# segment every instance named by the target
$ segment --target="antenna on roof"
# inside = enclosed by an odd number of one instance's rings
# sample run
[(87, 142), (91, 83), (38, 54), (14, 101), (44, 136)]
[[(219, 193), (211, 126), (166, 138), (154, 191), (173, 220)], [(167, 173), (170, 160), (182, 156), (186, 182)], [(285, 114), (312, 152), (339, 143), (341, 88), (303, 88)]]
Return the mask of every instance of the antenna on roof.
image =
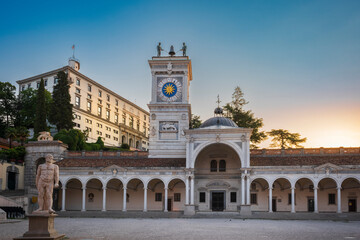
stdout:
[(72, 48), (73, 52), (73, 56), (71, 57), (75, 58), (74, 54), (75, 56), (75, 45), (73, 43)]

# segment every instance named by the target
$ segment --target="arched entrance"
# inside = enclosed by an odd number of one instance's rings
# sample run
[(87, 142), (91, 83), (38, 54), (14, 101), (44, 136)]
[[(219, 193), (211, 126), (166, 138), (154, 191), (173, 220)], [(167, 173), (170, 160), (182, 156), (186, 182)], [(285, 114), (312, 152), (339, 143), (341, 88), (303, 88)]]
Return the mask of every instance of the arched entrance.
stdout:
[(86, 185), (85, 204), (85, 209), (88, 210), (102, 210), (103, 200), (103, 185), (101, 181), (98, 179), (94, 178), (87, 181)]
[(295, 186), (295, 211), (298, 212), (314, 212), (315, 210), (314, 188), (314, 184), (313, 181), (307, 178), (301, 178), (296, 181)]
[(118, 179), (112, 179), (108, 181), (106, 187), (106, 210), (122, 210), (123, 202), (123, 183)]
[(195, 204), (197, 204), (200, 211), (210, 211), (208, 210), (217, 211), (237, 211), (237, 210), (241, 203), (241, 172), (241, 161), (237, 152), (231, 147), (222, 143), (215, 143), (206, 147), (200, 151), (196, 158), (194, 166), (194, 174), (196, 185), (194, 188)]
[(337, 189), (337, 183), (334, 179), (330, 178), (322, 178), (318, 184), (318, 206), (319, 212), (337, 212), (341, 199), (339, 198), (339, 194), (341, 194), (340, 189)]
[(168, 199), (164, 191), (165, 191), (165, 185), (161, 179), (152, 179), (152, 180), (148, 182), (148, 187), (147, 185), (148, 191), (147, 201), (148, 203), (148, 209), (149, 211), (153, 210), (160, 211), (167, 210), (167, 208), (165, 208), (165, 202)]
[(9, 190), (16, 190), (18, 187), (19, 169), (17, 167), (13, 166), (8, 166), (6, 171), (7, 175), (7, 183), (6, 188)]
[(267, 180), (263, 178), (256, 178), (254, 179), (253, 179), (250, 185), (250, 198), (251, 210), (254, 211), (270, 211), (268, 202), (269, 203), (268, 199), (269, 195), (269, 184)]
[(73, 178), (75, 179), (69, 179), (66, 184), (65, 197), (65, 206), (66, 210), (76, 210), (80, 211), (82, 208), (82, 184), (80, 181), (80, 180)]
[(360, 208), (359, 203), (360, 205), (360, 200), (358, 196), (360, 195), (360, 183), (358, 179), (352, 178), (348, 178), (343, 181), (341, 185), (342, 193), (342, 211), (345, 212), (360, 212)]
[(291, 192), (291, 184), (289, 180), (285, 178), (277, 178), (273, 183), (273, 190), (271, 202), (272, 206), (272, 211), (275, 212), (279, 211), (280, 212), (288, 211), (289, 213), (291, 210), (292, 199)]
[(139, 179), (134, 178), (136, 179), (132, 179), (127, 183), (126, 192), (126, 209), (129, 210), (144, 210), (143, 204), (144, 202), (144, 186), (143, 182)]
[(168, 207), (167, 211), (182, 211), (184, 210), (185, 200), (186, 195), (185, 192), (185, 184), (183, 180), (179, 179), (174, 179), (169, 182), (168, 187), (168, 192), (169, 190), (168, 197), (168, 202), (167, 207)]

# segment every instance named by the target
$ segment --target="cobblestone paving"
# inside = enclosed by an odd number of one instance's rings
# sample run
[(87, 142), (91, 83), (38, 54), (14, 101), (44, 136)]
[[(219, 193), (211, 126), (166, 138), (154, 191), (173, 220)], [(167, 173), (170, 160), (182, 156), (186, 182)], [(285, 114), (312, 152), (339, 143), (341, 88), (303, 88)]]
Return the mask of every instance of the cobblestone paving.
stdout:
[[(320, 240), (324, 239), (328, 240), (351, 239), (360, 239), (360, 221), (354, 222), (345, 222), (298, 220), (289, 221), (281, 220), (252, 220), (230, 219), (120, 219), (98, 218), (55, 218), (55, 227), (59, 233), (64, 233), (68, 238), (80, 240), (101, 239), (182, 239), (186, 240), (193, 239), (205, 240), (212, 239), (219, 239), (223, 240), (230, 239), (240, 239), (253, 240), (257, 239), (294, 240), (304, 239), (309, 240), (313, 239)], [(8, 223), (0, 224), (0, 239), (11, 239), (22, 235), (28, 229), (28, 220), (23, 220), (17, 223)]]

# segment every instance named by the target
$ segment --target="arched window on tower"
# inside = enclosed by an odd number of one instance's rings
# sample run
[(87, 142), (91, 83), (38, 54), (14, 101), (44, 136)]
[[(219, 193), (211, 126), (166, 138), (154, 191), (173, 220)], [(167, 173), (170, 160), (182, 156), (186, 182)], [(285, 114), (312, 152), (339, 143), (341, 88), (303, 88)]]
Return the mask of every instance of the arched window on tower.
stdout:
[(217, 172), (217, 161), (216, 160), (212, 160), (210, 164), (210, 171), (213, 172)]
[(219, 172), (225, 172), (226, 170), (226, 161), (224, 160), (220, 160), (219, 165)]

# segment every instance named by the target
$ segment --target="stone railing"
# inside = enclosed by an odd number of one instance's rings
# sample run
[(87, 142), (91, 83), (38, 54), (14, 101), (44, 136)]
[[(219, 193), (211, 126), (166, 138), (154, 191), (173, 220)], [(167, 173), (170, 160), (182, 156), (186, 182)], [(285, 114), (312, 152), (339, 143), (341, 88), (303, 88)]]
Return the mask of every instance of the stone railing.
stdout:
[(320, 147), (322, 148), (308, 148), (286, 149), (251, 149), (250, 152), (252, 156), (260, 156), (287, 155), (341, 155), (356, 154), (360, 154), (360, 147), (355, 148), (346, 148), (342, 147), (336, 148), (324, 148)]
[(68, 151), (66, 152), (65, 153), (65, 158), (73, 158), (92, 157), (98, 157), (102, 158), (113, 157), (147, 157), (149, 152), (145, 151)]

